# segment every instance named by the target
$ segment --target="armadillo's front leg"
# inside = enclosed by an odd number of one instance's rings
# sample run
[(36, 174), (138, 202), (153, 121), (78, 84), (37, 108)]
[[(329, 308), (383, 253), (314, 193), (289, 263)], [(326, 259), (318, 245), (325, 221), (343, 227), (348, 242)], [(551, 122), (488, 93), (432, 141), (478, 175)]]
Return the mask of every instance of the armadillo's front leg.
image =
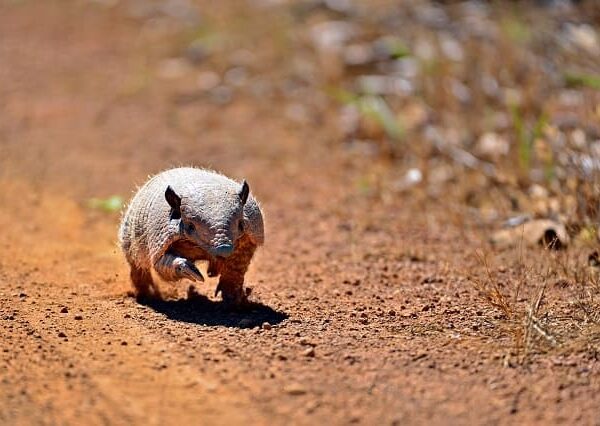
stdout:
[(247, 294), (244, 290), (243, 286), (244, 282), (244, 277), (257, 246), (246, 241), (241, 241), (239, 245), (231, 256), (220, 261), (218, 267), (220, 274), (219, 282), (215, 293), (221, 292), (224, 302), (231, 306), (240, 306), (247, 302)]
[(221, 292), (223, 300), (227, 306), (242, 306), (247, 300), (247, 298), (243, 288), (244, 279), (244, 275), (242, 274), (233, 273), (224, 271), (220, 276), (219, 282), (215, 291), (215, 295)]
[(185, 258), (167, 252), (160, 257), (154, 264), (154, 268), (161, 278), (167, 281), (176, 281), (185, 278), (195, 281), (203, 282), (204, 278), (193, 262)]

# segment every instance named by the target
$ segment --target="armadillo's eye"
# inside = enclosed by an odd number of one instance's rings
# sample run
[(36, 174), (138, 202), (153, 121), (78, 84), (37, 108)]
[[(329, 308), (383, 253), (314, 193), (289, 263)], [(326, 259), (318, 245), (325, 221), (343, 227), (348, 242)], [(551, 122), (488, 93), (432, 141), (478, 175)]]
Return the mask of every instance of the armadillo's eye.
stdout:
[(243, 232), (244, 230), (244, 225), (243, 220), (240, 220), (238, 223), (238, 228), (239, 232)]

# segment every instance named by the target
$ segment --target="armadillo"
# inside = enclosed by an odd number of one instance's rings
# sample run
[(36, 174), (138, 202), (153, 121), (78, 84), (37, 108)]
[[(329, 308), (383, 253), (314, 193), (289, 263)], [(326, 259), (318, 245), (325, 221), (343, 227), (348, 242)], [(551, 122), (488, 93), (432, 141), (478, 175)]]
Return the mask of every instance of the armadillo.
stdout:
[(205, 279), (195, 265), (198, 260), (208, 261), (208, 276), (220, 276), (215, 294), (221, 292), (223, 301), (231, 305), (241, 305), (248, 299), (243, 287), (245, 275), (255, 251), (264, 241), (264, 229), (262, 213), (258, 203), (250, 193), (250, 189), (245, 179), (241, 184), (217, 172), (196, 168), (187, 167), (166, 170), (150, 178), (136, 193), (125, 210), (119, 229), (119, 242), (131, 269), (130, 277), (137, 297), (161, 297), (154, 274), (166, 281), (177, 281), (183, 279), (201, 282)]

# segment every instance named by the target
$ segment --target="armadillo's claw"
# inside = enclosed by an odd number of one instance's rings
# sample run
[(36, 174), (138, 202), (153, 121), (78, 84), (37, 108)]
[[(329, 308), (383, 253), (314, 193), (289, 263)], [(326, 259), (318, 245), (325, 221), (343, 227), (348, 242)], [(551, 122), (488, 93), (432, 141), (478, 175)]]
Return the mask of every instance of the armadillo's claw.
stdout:
[(200, 271), (197, 268), (194, 263), (190, 262), (188, 262), (189, 266), (189, 269), (195, 280), (200, 282), (204, 282), (204, 278)]
[(218, 293), (222, 291), (222, 287), (220, 282), (219, 282), (215, 290), (215, 292), (214, 296), (216, 297), (218, 294)]
[(204, 278), (200, 272), (194, 264), (194, 263), (186, 259), (184, 259), (176, 265), (178, 271), (178, 275), (179, 275), (183, 278), (189, 279), (193, 281), (204, 282)]

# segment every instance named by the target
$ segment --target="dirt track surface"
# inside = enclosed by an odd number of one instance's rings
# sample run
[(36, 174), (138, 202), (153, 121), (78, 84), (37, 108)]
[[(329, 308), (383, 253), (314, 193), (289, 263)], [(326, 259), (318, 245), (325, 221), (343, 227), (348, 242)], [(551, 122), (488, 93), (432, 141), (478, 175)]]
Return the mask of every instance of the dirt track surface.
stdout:
[[(597, 364), (578, 355), (544, 358), (525, 367), (507, 365), (504, 356), (512, 338), (496, 326), (497, 313), (481, 301), (468, 279), (480, 241), (467, 230), (457, 228), (436, 205), (398, 196), (375, 200), (361, 196), (355, 184), (364, 171), (386, 166), (349, 159), (335, 146), (326, 116), (319, 125), (299, 126), (277, 113), (280, 100), (240, 95), (224, 106), (203, 101), (178, 103), (188, 84), (152, 79), (143, 90), (136, 90), (140, 64), (169, 54), (168, 46), (140, 54), (148, 40), (136, 20), (125, 17), (120, 8), (108, 9), (82, 2), (4, 2), (0, 8), (0, 346), (0, 423), (7, 424), (370, 424), (493, 424), (536, 423), (599, 424), (600, 386)], [(119, 216), (86, 208), (87, 198), (131, 193), (149, 174), (179, 164), (214, 167), (235, 178), (247, 178), (266, 215), (266, 243), (255, 258), (246, 280), (258, 305), (249, 312), (226, 312), (213, 296), (214, 280), (196, 288), (204, 296), (185, 301), (185, 283), (178, 288), (182, 299), (141, 305), (129, 296), (128, 268), (115, 243)], [(216, 14), (233, 13), (225, 7)]]

